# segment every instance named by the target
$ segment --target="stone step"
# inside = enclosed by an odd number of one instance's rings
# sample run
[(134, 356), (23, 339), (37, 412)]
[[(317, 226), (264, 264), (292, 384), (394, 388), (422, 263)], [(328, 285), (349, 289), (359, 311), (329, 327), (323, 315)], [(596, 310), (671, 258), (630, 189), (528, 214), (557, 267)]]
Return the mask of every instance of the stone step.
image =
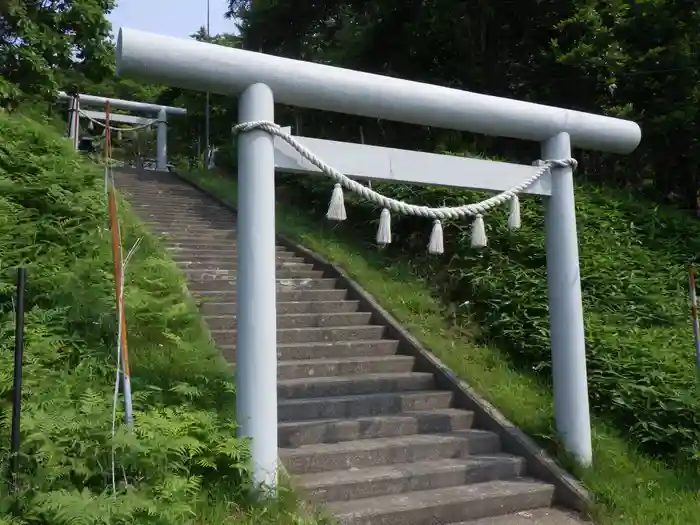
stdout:
[[(220, 260), (215, 259), (207, 260), (202, 260), (181, 258), (176, 262), (179, 267), (184, 270), (196, 270), (221, 269), (231, 271), (235, 273), (237, 270), (237, 258), (232, 258)], [(276, 269), (281, 269), (305, 271), (309, 271), (314, 270), (314, 265), (310, 263), (276, 259)]]
[(185, 214), (180, 214), (170, 217), (165, 217), (138, 210), (137, 213), (150, 227), (162, 227), (166, 228), (181, 227), (187, 229), (191, 228), (198, 229), (206, 229), (211, 228), (215, 230), (224, 230), (232, 232), (236, 232), (236, 223), (229, 219), (224, 219), (213, 217), (208, 217), (192, 212)]
[[(281, 328), (277, 330), (277, 343), (288, 343), (325, 342), (369, 339), (374, 340), (381, 339), (385, 331), (385, 327), (380, 325), (365, 325), (361, 326), (352, 326), (325, 328)], [(209, 330), (217, 344), (226, 345), (233, 345), (236, 341), (236, 330)]]
[(231, 227), (236, 228), (236, 216), (224, 210), (210, 206), (205, 206), (193, 204), (188, 205), (168, 210), (158, 210), (151, 207), (139, 206), (133, 207), (134, 211), (140, 216), (149, 221), (169, 223), (207, 221), (216, 224), (225, 224)]
[(549, 506), (553, 499), (554, 489), (552, 485), (529, 479), (517, 479), (515, 480), (497, 480), (481, 483), (401, 494), (360, 499), (352, 501), (328, 503), (328, 510), (334, 514), (339, 525), (410, 525), (445, 524), (491, 516), (506, 514)]
[(280, 448), (280, 458), (290, 474), (306, 474), (335, 471), (349, 471), (353, 469), (377, 466), (395, 465), (443, 459), (465, 458), (471, 454), (485, 454), (498, 452), (500, 445), (497, 435), (487, 431), (469, 429), (450, 434), (419, 434), (395, 437), (349, 441), (330, 444), (326, 443), (302, 446), (294, 449)]
[[(377, 357), (395, 355), (398, 348), (398, 341), (392, 340), (367, 340), (363, 341), (341, 341), (330, 343), (323, 342), (305, 343), (283, 343), (277, 345), (277, 355), (279, 361), (284, 361), (318, 359), (334, 359), (360, 357)], [(236, 356), (236, 345), (218, 345), (226, 358), (234, 363)]]
[(406, 411), (428, 410), (450, 408), (452, 401), (452, 393), (448, 391), (427, 391), (423, 392), (385, 393), (376, 394), (332, 397), (285, 400), (278, 401), (278, 421), (283, 422), (318, 419), (355, 418), (393, 414), (397, 414)]
[(156, 192), (150, 191), (146, 188), (140, 188), (127, 200), (135, 207), (152, 210), (153, 213), (178, 211), (184, 212), (190, 209), (203, 209), (201, 194), (195, 192), (187, 194), (175, 194), (164, 192)]
[[(220, 265), (231, 264), (237, 266), (237, 251), (228, 249), (222, 250), (205, 250), (183, 249), (170, 249), (171, 258), (177, 263), (184, 262), (188, 262), (202, 264), (209, 264)], [(295, 256), (289, 252), (276, 252), (276, 265), (287, 264), (300, 264), (305, 262), (303, 258)]]
[[(335, 289), (337, 284), (337, 280), (333, 278), (306, 278), (302, 279), (286, 278), (279, 278), (277, 281), (277, 291), (287, 291), (330, 290)], [(217, 279), (205, 280), (190, 280), (188, 288), (193, 292), (207, 291), (222, 292), (236, 292), (236, 284), (235, 275), (230, 275), (226, 276), (221, 276)]]
[[(200, 282), (225, 279), (235, 280), (237, 273), (235, 268), (231, 269), (211, 267), (209, 268), (185, 269), (184, 271), (187, 277), (190, 282)], [(278, 265), (276, 268), (276, 275), (277, 279), (293, 280), (308, 279), (323, 279), (323, 271), (303, 269), (298, 269), (291, 267)]]
[(415, 372), (387, 373), (372, 373), (347, 376), (319, 377), (315, 376), (278, 380), (278, 399), (308, 398), (330, 396), (339, 396), (388, 392), (399, 392), (428, 390), (436, 388), (434, 374)]
[[(278, 310), (277, 321), (277, 328), (297, 328), (359, 326), (369, 324), (372, 314), (368, 312), (338, 313), (330, 314), (280, 314)], [(203, 317), (209, 328), (213, 330), (224, 329), (236, 329), (236, 314), (215, 316), (211, 315), (204, 315)]]
[(353, 379), (360, 375), (373, 374), (381, 374), (404, 373), (412, 372), (415, 365), (415, 358), (411, 356), (396, 355), (351, 357), (336, 358), (278, 361), (279, 379), (305, 379), (310, 382), (313, 378), (327, 378), (341, 376), (349, 376)]
[[(326, 315), (350, 313), (358, 312), (359, 306), (359, 301), (301, 301), (277, 302), (276, 307), (278, 318), (282, 315)], [(237, 315), (237, 302), (203, 301), (200, 306), (200, 310), (203, 315)]]
[(310, 493), (314, 499), (321, 502), (346, 501), (395, 494), (435, 489), (502, 479), (512, 479), (523, 475), (525, 471), (525, 463), (524, 458), (503, 454), (469, 456), (462, 459), (441, 459), (430, 461), (366, 468), (355, 470), (344, 470), (301, 475), (295, 478), (295, 485)]
[[(277, 299), (278, 305), (280, 302), (311, 301), (317, 301), (321, 302), (334, 301), (341, 301), (345, 299), (347, 295), (347, 289), (313, 289), (283, 290), (278, 288), (277, 293)], [(190, 290), (193, 296), (200, 299), (202, 301), (211, 300), (215, 302), (224, 300), (227, 301), (235, 302), (237, 297), (235, 285), (226, 290)]]
[(156, 225), (150, 224), (149, 229), (153, 233), (168, 243), (177, 243), (181, 239), (189, 240), (196, 239), (200, 242), (226, 241), (236, 243), (236, 232), (229, 229), (217, 229), (209, 227), (190, 227), (182, 225), (174, 225), (169, 227), (165, 225)]
[(195, 211), (191, 211), (183, 213), (179, 212), (167, 215), (154, 213), (144, 210), (136, 210), (137, 214), (150, 225), (158, 225), (166, 226), (181, 225), (190, 227), (194, 226), (201, 227), (212, 227), (218, 229), (225, 229), (236, 230), (236, 223), (234, 218), (226, 216), (220, 216), (216, 214), (205, 214)]
[(500, 516), (483, 518), (471, 521), (456, 523), (452, 525), (593, 525), (588, 521), (584, 521), (580, 518), (572, 513), (555, 508), (539, 508)]
[[(182, 237), (177, 239), (177, 242), (168, 242), (167, 245), (168, 250), (175, 251), (191, 250), (196, 253), (204, 252), (208, 254), (217, 255), (227, 253), (237, 254), (235, 239), (228, 240), (226, 239), (218, 239), (209, 241), (205, 241), (200, 238), (195, 236), (191, 237)], [(298, 257), (295, 253), (286, 250), (285, 248), (276, 246), (276, 256), (284, 255), (288, 255), (292, 257)]]
[(386, 415), (353, 419), (337, 419), (283, 422), (278, 424), (279, 447), (298, 447), (304, 445), (323, 443), (333, 443), (363, 439), (372, 439), (416, 434), (435, 433), (444, 433), (471, 428), (474, 416), (472, 412), (459, 409), (448, 408), (425, 411), (407, 412), (395, 415)]

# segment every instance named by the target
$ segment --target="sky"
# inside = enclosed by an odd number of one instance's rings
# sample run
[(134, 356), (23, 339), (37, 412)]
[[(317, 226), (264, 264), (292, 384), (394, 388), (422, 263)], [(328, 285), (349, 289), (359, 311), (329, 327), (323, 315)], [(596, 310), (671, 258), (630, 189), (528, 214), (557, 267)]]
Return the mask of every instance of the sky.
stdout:
[[(124, 27), (135, 29), (171, 36), (187, 38), (206, 23), (207, 0), (117, 0), (117, 8), (107, 17), (113, 26), (114, 37), (116, 38), (119, 28)], [(210, 31), (212, 35), (227, 32), (235, 32), (234, 22), (224, 19), (228, 4), (227, 0), (210, 0)]]

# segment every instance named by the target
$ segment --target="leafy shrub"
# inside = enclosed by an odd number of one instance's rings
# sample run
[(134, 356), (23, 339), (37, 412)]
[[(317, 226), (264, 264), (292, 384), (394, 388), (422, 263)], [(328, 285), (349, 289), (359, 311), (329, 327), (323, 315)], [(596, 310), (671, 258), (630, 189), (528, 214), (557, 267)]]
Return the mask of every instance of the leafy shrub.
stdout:
[[(120, 203), (126, 249), (140, 237), (144, 240), (127, 268), (126, 298), (136, 426), (134, 432), (122, 427), (121, 407), (116, 412), (117, 429), (112, 436), (112, 412), (116, 342), (116, 313), (103, 180), (99, 169), (80, 158), (63, 138), (42, 123), (0, 112), (0, 457), (6, 465), (9, 456), (14, 320), (14, 265), (25, 265), (29, 274), (22, 416), (22, 450), (19, 492), (16, 496), (20, 518), (0, 518), (11, 524), (183, 524), (206, 523), (201, 514), (212, 494), (226, 494), (227, 512), (211, 521), (237, 523), (234, 510), (245, 503), (248, 490), (248, 444), (235, 438), (232, 408), (235, 404), (231, 374), (205, 332), (175, 265), (162, 257), (163, 251), (133, 218), (125, 203)], [(3, 488), (2, 510), (6, 512), (12, 500)]]
[[(582, 283), (586, 329), (589, 387), (592, 410), (612, 421), (620, 431), (653, 456), (695, 461), (700, 447), (700, 401), (694, 364), (687, 286), (687, 266), (700, 254), (700, 222), (679, 211), (658, 207), (628, 194), (581, 184), (576, 188)], [(433, 284), (435, 291), (463, 317), (478, 322), (480, 339), (503, 347), (523, 370), (551, 380), (543, 206), (538, 199), (522, 198), (523, 229), (515, 233), (507, 229), (507, 207), (490, 212), (486, 218), (489, 246), (481, 252), (470, 248), (470, 221), (444, 221), (445, 254), (439, 258), (426, 253), (431, 221), (392, 214), (393, 243), (387, 247), (388, 254), (409, 260), (417, 273)], [(475, 192), (390, 184), (374, 184), (374, 188), (390, 196), (414, 203), (447, 206), (482, 200), (486, 195)], [(317, 216), (321, 222), (327, 208), (332, 186), (311, 178), (284, 175), (278, 180), (281, 194)], [(329, 226), (351, 242), (373, 242), (380, 212), (346, 193), (347, 222)]]

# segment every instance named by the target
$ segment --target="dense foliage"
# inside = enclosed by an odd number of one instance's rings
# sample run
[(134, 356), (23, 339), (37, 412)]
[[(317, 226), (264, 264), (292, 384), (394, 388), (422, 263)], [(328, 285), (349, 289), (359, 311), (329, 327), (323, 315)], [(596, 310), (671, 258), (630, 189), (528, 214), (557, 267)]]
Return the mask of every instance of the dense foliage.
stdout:
[(8, 460), (14, 340), (14, 265), (27, 266), (29, 275), (21, 430), (22, 437), (19, 491), (9, 498), (3, 481), (0, 485), (0, 521), (15, 500), (14, 524), (119, 524), (290, 523), (304, 523), (283, 511), (258, 507), (244, 513), (248, 490), (247, 443), (235, 438), (233, 377), (203, 328), (195, 306), (186, 294), (183, 277), (162, 249), (133, 218), (125, 203), (120, 203), (126, 250), (140, 237), (143, 241), (126, 268), (126, 300), (136, 424), (133, 433), (121, 424), (123, 417), (119, 401), (114, 436), (112, 432), (113, 387), (116, 362), (116, 317), (110, 240), (101, 170), (81, 159), (61, 136), (45, 124), (0, 112), (0, 438), (0, 456), (5, 470)]
[[(700, 12), (694, 3), (671, 0), (608, 1), (596, 0), (483, 0), (466, 2), (459, 0), (389, 0), (375, 3), (365, 0), (230, 0), (230, 15), (240, 19), (243, 45), (248, 49), (333, 64), (486, 93), (566, 107), (625, 116), (639, 121), (643, 129), (643, 142), (635, 156), (604, 159), (589, 154), (581, 174), (591, 179), (645, 190), (654, 200), (676, 200), (685, 206), (694, 205), (700, 155), (697, 130), (700, 126), (700, 39), (696, 29), (700, 23)], [(429, 148), (437, 131), (400, 127), (384, 121), (382, 129), (369, 119), (363, 122), (365, 139), (375, 144), (392, 140), (406, 147)], [(471, 150), (531, 158), (539, 153), (519, 143), (463, 136), (460, 146), (472, 141)], [(355, 139), (359, 138), (358, 119), (324, 115), (335, 129), (353, 124)]]
[(114, 61), (113, 47), (109, 39), (110, 24), (105, 17), (115, 5), (115, 0), (64, 0), (60, 1), (30, 0), (4, 0), (0, 5), (0, 106), (13, 106), (25, 95), (37, 94), (44, 97), (50, 97), (59, 89), (71, 91), (84, 79), (98, 82), (113, 71)]

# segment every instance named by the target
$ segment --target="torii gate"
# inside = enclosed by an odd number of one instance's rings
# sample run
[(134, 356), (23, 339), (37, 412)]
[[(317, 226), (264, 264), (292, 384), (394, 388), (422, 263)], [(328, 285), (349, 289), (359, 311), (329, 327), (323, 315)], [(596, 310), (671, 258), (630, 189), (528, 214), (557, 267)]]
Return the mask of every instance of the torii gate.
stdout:
[(72, 96), (64, 92), (58, 92), (58, 100), (69, 100), (71, 104), (68, 120), (70, 137), (73, 141), (76, 148), (78, 143), (78, 122), (81, 115), (98, 120), (104, 120), (105, 112), (93, 112), (82, 110), (80, 106), (96, 106), (105, 107), (108, 103), (112, 109), (121, 109), (129, 111), (156, 114), (155, 119), (116, 114), (110, 114), (110, 120), (117, 122), (123, 122), (141, 125), (147, 125), (155, 122), (157, 126), (157, 170), (167, 170), (167, 115), (187, 115), (187, 109), (155, 104), (83, 94)]
[[(546, 199), (546, 240), (553, 379), (556, 426), (565, 447), (584, 465), (592, 464), (592, 451), (572, 162), (555, 162), (545, 168), (446, 156), (284, 135), (273, 124), (275, 103), (541, 142), (542, 159), (570, 159), (572, 146), (616, 153), (631, 153), (641, 141), (641, 130), (635, 122), (361, 72), (122, 28), (117, 42), (117, 74), (189, 89), (240, 96), (238, 152), (237, 297), (237, 416), (241, 434), (252, 438), (253, 480), (274, 488), (277, 480), (277, 386), (275, 252), (275, 169), (318, 174), (320, 164), (309, 163), (309, 149), (338, 167), (333, 176), (328, 168), (322, 171), (339, 181), (343, 173), (353, 177), (491, 190), (513, 194), (516, 186)], [(345, 188), (352, 189), (352, 184), (344, 181)]]

